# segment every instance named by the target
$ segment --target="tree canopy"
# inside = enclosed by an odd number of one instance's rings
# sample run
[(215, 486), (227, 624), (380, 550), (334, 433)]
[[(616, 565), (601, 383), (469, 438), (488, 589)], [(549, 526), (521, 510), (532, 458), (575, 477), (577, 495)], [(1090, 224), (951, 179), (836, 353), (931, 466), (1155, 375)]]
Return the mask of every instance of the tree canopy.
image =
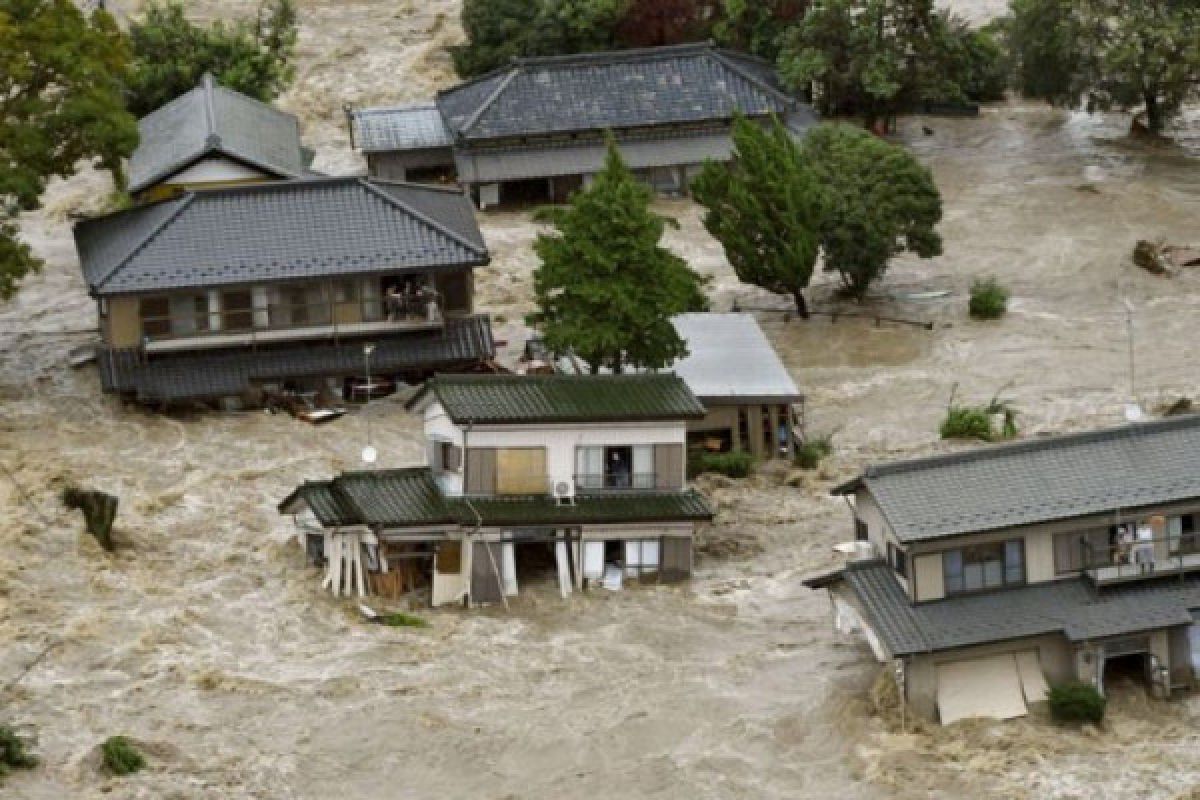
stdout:
[(614, 141), (610, 137), (605, 165), (590, 187), (574, 193), (568, 207), (542, 210), (538, 217), (554, 225), (558, 233), (539, 235), (533, 247), (542, 264), (534, 271), (534, 286), (538, 309), (527, 321), (539, 329), (553, 352), (572, 351), (597, 371), (604, 367), (620, 373), (626, 368), (664, 368), (688, 352), (670, 321), (675, 314), (706, 309), (702, 280), (683, 259), (659, 245), (666, 225), (674, 222), (649, 210), (652, 191), (636, 179), (622, 159)]
[(1159, 133), (1200, 88), (1200, 6), (1193, 0), (1011, 0), (1011, 14), (1006, 25), (1019, 88), (1028, 96), (1041, 98), (1062, 106), (1095, 110), (1142, 108), (1148, 129)]
[(933, 102), (959, 103), (999, 99), (1004, 87), (1004, 63), (1001, 49), (988, 32), (975, 31), (951, 16), (935, 9), (933, 0), (828, 0), (814, 7), (782, 36), (779, 60), (781, 75), (794, 89), (813, 88), (817, 105), (824, 115), (859, 115), (869, 124), (889, 120), (897, 114)]
[(294, 76), (293, 58), (297, 35), (297, 18), (294, 0), (264, 0), (253, 17), (229, 23), (219, 20), (207, 26), (193, 24), (185, 16), (183, 3), (178, 0), (156, 0), (147, 6), (142, 17), (131, 24), (129, 32), (134, 60), (127, 86), (129, 110), (139, 116), (144, 116), (195, 87), (204, 73), (210, 72), (222, 85), (265, 102), (275, 99), (291, 82)]
[(95, 159), (99, 166), (112, 171), (120, 183), (121, 159), (130, 154), (137, 144), (136, 121), (124, 110), (121, 89), (129, 58), (127, 46), (112, 18), (101, 10), (85, 16), (70, 0), (0, 0), (0, 300), (13, 295), (20, 280), (40, 265), (27, 246), (20, 242), (11, 220), (18, 211), (37, 208), (48, 178), (72, 176), (81, 160)]
[(803, 16), (812, 0), (722, 0), (713, 31), (716, 39), (725, 46), (753, 54), (772, 61), (778, 57), (782, 38), (786, 30)]
[(740, 280), (793, 297), (800, 315), (808, 316), (803, 290), (808, 286), (819, 251), (821, 227), (826, 207), (825, 194), (791, 133), (776, 119), (769, 128), (741, 117), (733, 123), (734, 157), (730, 165), (709, 161), (692, 185), (693, 196), (706, 208), (704, 226), (723, 246), (727, 257)]
[(822, 124), (809, 132), (802, 147), (826, 194), (826, 209), (820, 235), (825, 270), (838, 272), (848, 293), (861, 300), (871, 283), (883, 275), (891, 258), (908, 251), (926, 259), (942, 253), (942, 239), (935, 229), (942, 216), (941, 198), (930, 172), (906, 150), (886, 142), (865, 131), (842, 124)]

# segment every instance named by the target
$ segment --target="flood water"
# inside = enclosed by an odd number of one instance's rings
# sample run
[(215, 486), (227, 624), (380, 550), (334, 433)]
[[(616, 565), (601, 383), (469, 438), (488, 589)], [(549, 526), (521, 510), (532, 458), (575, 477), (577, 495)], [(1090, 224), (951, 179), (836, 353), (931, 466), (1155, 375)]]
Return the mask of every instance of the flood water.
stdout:
[[(990, 107), (978, 120), (906, 119), (898, 136), (931, 168), (945, 199), (945, 255), (929, 261), (900, 259), (864, 306), (842, 303), (825, 275), (811, 289), (814, 306), (869, 315), (801, 322), (772, 310), (759, 319), (807, 396), (810, 431), (834, 434), (835, 456), (816, 474), (791, 478), (776, 466), (741, 484), (704, 483), (720, 514), (700, 547), (697, 577), (688, 586), (558, 597), (534, 591), (510, 612), (432, 611), (426, 631), (364, 626), (351, 603), (324, 595), (273, 507), (297, 482), (355, 465), (366, 429), (361, 413), (320, 428), (266, 413), (156, 415), (102, 396), (93, 369), (69, 370), (64, 357), (96, 322), (75, 263), (66, 214), (103, 196), (105, 180), (90, 174), (54, 187), (45, 212), (23, 219), (23, 231), (48, 264), (0, 314), (0, 687), (50, 647), (4, 701), (2, 718), (36, 734), (42, 767), (7, 778), (3, 794), (19, 798), (384, 797), (577, 798), (1180, 797), (1199, 784), (1197, 701), (1151, 702), (1133, 685), (1115, 693), (1107, 732), (1063, 732), (1040, 719), (905, 731), (893, 711), (870, 701), (878, 671), (864, 645), (832, 636), (825, 596), (802, 588), (800, 578), (836, 562), (829, 546), (851, 536), (849, 515), (827, 489), (871, 461), (939, 450), (936, 428), (950, 395), (981, 403), (1003, 389), (1027, 435), (1115, 423), (1133, 394), (1147, 409), (1198, 391), (1193, 328), (1200, 323), (1200, 273), (1155, 277), (1133, 267), (1128, 256), (1139, 237), (1200, 244), (1200, 119), (1193, 113), (1177, 147), (1128, 141), (1128, 118), (1061, 113), (1028, 103)], [(298, 112), (326, 170), (355, 169), (340, 123), (340, 103), (412, 100), (451, 80), (441, 45), (457, 39), (455, 2), (306, 2), (299, 84), (284, 100)], [(533, 227), (526, 213), (481, 216), (494, 259), (479, 278), (480, 302), (515, 352), (530, 302)], [(681, 221), (668, 244), (711, 278), (714, 308), (787, 308), (780, 299), (738, 283), (688, 201), (660, 201), (657, 208)], [(105, 555), (57, 501), (70, 482), (119, 494), (118, 553)], [(390, 399), (369, 410), (382, 467), (421, 462), (418, 424)], [(1013, 291), (1012, 311), (999, 322), (973, 323), (966, 315), (966, 287), (980, 275), (995, 275)], [(144, 745), (152, 766), (131, 779), (108, 779), (98, 770), (97, 744), (124, 733)], [(1134, 306), (1136, 372), (1131, 390), (1124, 298)], [(933, 329), (873, 321), (871, 315), (933, 323)], [(200, 10), (214, 14), (242, 4), (207, 1)], [(955, 4), (985, 16), (999, 3)]]

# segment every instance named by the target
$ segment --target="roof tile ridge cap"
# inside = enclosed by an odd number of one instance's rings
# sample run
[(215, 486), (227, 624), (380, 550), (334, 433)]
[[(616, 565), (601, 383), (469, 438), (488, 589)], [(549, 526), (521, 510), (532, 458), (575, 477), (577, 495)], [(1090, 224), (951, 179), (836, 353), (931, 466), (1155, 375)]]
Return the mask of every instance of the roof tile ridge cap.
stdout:
[(458, 132), (459, 136), (465, 136), (478, 122), (485, 112), (489, 110), (498, 98), (523, 70), (523, 65), (517, 61), (509, 70), (507, 75), (471, 116)]
[(398, 186), (420, 191), (424, 191), (461, 196), (467, 196), (464, 188), (455, 186), (420, 183), (410, 181), (390, 179), (367, 176), (353, 176), (366, 180), (375, 185)]
[(351, 115), (355, 116), (390, 113), (405, 111), (424, 111), (437, 110), (437, 103), (433, 100), (428, 100), (411, 103), (375, 106), (356, 108), (351, 107), (350, 110)]
[(798, 105), (798, 100), (790, 96), (749, 72), (741, 65), (737, 63), (718, 48), (711, 48), (708, 52), (709, 56), (757, 88), (783, 101), (788, 110), (794, 110)]
[(664, 58), (683, 53), (699, 53), (714, 50), (715, 46), (711, 40), (696, 42), (686, 42), (668, 45), (616, 49), (554, 55), (516, 58), (513, 63), (518, 65), (527, 66), (581, 64), (610, 62), (615, 63), (643, 57)]
[(369, 191), (389, 204), (404, 211), (424, 223), (482, 257), (488, 257), (486, 242), (482, 247), (478, 244), (470, 241), (423, 213), (385, 192), (366, 178), (357, 178), (357, 182)]
[(100, 290), (138, 254), (148, 246), (162, 231), (176, 220), (182, 212), (193, 203), (196, 197), (196, 192), (187, 191), (179, 201), (178, 207), (170, 213), (157, 225), (116, 265), (110, 270), (95, 284), (94, 291)]
[(964, 451), (937, 454), (905, 460), (870, 465), (863, 470), (864, 477), (876, 477), (936, 466), (946, 466), (1018, 453), (1049, 449), (1055, 446), (1087, 444), (1099, 441), (1135, 438), (1144, 433), (1157, 433), (1181, 428), (1200, 427), (1200, 414), (1185, 414), (1132, 424), (1059, 434), (999, 444), (973, 447)]
[(215, 80), (211, 72), (206, 71), (201, 79), (201, 86), (203, 93), (207, 131), (206, 142), (209, 147), (221, 147), (220, 135), (216, 128), (216, 118), (214, 98), (215, 92)]

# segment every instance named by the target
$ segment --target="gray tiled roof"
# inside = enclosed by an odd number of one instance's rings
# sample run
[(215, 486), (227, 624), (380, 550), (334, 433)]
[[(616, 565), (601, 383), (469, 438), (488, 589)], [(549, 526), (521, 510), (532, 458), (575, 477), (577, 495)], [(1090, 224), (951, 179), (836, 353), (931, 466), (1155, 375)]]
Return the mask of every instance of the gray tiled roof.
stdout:
[[(101, 350), (99, 361), (102, 383), (106, 391), (132, 395), (142, 403), (169, 403), (237, 396), (255, 384), (310, 377), (360, 375), (363, 367), (362, 340), (344, 339), (337, 343), (307, 342), (214, 351), (198, 351), (145, 357), (137, 350)], [(419, 331), (372, 338), (376, 346), (371, 358), (372, 369), (384, 375), (410, 371), (429, 371), (472, 366), (493, 359), (495, 352), (490, 326), (486, 316), (448, 320), (442, 330)]]
[(968, 595), (912, 605), (890, 567), (882, 561), (848, 563), (840, 575), (828, 575), (807, 583), (817, 589), (843, 580), (858, 599), (866, 620), (893, 656), (958, 648), (1059, 632), (1072, 642), (1130, 634), (1192, 623), (1190, 609), (1200, 608), (1200, 577), (1172, 578), (1108, 588), (1096, 588), (1081, 577), (982, 594)]
[(699, 521), (712, 519), (713, 511), (703, 496), (693, 489), (677, 492), (610, 493), (578, 496), (573, 504), (562, 504), (549, 496), (512, 496), (468, 499), (443, 496), (428, 467), (344, 473), (331, 481), (306, 482), (279, 504), (281, 513), (295, 513), (307, 505), (324, 528), (363, 525), (387, 527), (411, 527), (448, 523), (489, 526)]
[(782, 116), (800, 107), (797, 101), (783, 92), (770, 65), (751, 57), (722, 50), (708, 44), (687, 45), (519, 60), (505, 68), (439, 94), (436, 102), (448, 127), (468, 141), (572, 131), (601, 130), (639, 126), (730, 119), (736, 111), (752, 117), (774, 113)]
[(275, 182), (242, 187), (188, 192), (172, 200), (78, 223), (74, 234), (83, 271), (93, 294), (107, 295), (358, 274), (461, 267), (486, 263), (488, 256), (469, 201), (461, 192), (436, 187), (382, 183), (358, 177)]
[(447, 148), (453, 145), (453, 136), (444, 123), (440, 112), (433, 103), (385, 108), (358, 109), (351, 112), (356, 146), (365, 153), (405, 150)]
[(437, 399), (455, 423), (493, 424), (551, 422), (605, 422), (649, 420), (679, 420), (703, 417), (705, 410), (680, 377), (671, 374), (628, 374), (624, 375), (439, 375), (427, 382), (409, 402), (409, 408), (421, 408), (430, 399)]
[(295, 117), (237, 92), (216, 85), (210, 75), (205, 75), (199, 86), (139, 120), (140, 143), (129, 161), (129, 191), (137, 192), (164, 179), (210, 154), (223, 155), (281, 178), (301, 177), (306, 171), (306, 161), (300, 138), (298, 122)]
[(865, 485), (900, 541), (909, 542), (1149, 506), (1200, 497), (1200, 416), (1190, 415), (1086, 433), (1052, 437), (946, 455), (870, 467), (858, 479), (833, 490), (844, 494)]

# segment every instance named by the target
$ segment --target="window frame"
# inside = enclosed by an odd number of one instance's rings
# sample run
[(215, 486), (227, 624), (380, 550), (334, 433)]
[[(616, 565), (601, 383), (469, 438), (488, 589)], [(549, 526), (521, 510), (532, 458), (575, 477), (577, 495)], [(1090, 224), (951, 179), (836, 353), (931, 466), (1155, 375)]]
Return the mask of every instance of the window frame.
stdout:
[[(1028, 582), (1027, 556), (1024, 536), (1010, 539), (965, 544), (959, 547), (941, 551), (942, 565), (943, 593), (945, 597), (973, 594), (1025, 586)], [(986, 573), (981, 573), (981, 586), (968, 588), (966, 576), (967, 566), (979, 564), (983, 568), (992, 560), (967, 560), (966, 555), (972, 550), (981, 551), (985, 548), (998, 548), (1000, 556), (1000, 582), (996, 584), (987, 584)], [(952, 581), (950, 561), (955, 554), (958, 558), (957, 581)], [(1019, 556), (1019, 562), (1016, 567), (1011, 566), (1009, 562), (1010, 550), (1014, 545)], [(1008, 574), (1014, 568), (1019, 568), (1019, 578), (1011, 581)], [(951, 588), (956, 583), (958, 588)]]

